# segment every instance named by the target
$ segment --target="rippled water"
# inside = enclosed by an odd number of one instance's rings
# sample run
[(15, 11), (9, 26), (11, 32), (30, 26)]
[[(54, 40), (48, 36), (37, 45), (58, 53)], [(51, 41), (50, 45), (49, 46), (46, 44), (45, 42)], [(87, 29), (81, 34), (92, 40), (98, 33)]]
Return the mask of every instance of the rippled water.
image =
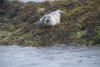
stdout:
[(63, 46), (59, 46), (43, 47), (45, 48), (41, 47), (30, 47), (14, 46), (0, 46), (0, 67), (100, 67), (100, 46), (96, 46), (86, 47), (80, 46), (82, 47), (75, 46), (61, 45)]

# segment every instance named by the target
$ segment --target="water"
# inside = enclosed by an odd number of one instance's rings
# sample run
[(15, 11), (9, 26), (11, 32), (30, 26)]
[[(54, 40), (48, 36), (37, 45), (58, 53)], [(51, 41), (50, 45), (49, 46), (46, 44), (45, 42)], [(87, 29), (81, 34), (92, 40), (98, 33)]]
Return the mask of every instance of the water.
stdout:
[(100, 67), (100, 46), (95, 46), (87, 47), (83, 46), (81, 47), (75, 46), (61, 45), (63, 46), (59, 46), (43, 47), (45, 48), (41, 47), (30, 47), (14, 46), (0, 46), (0, 67)]

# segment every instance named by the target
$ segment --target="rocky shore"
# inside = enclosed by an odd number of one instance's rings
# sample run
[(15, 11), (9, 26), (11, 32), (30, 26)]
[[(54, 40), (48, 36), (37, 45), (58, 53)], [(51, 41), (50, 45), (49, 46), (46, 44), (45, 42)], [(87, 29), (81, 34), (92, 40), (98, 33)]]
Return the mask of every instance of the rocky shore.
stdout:
[[(81, 0), (83, 1), (77, 0), (62, 0), (64, 1), (60, 1), (54, 2), (56, 1), (49, 2), (51, 1), (39, 2), (31, 2), (25, 3), (17, 1), (12, 1), (5, 4), (0, 7), (0, 44), (5, 45), (13, 45), (18, 44), (16, 45), (33, 46), (46, 46), (54, 44), (61, 44), (66, 43), (68, 44), (73, 43), (83, 45), (87, 45), (100, 44), (100, 0)], [(60, 24), (55, 26), (49, 27), (48, 28), (42, 27), (42, 28), (36, 24), (38, 21), (43, 15), (51, 12), (56, 10), (58, 9), (66, 12), (66, 14), (62, 15), (61, 22)]]

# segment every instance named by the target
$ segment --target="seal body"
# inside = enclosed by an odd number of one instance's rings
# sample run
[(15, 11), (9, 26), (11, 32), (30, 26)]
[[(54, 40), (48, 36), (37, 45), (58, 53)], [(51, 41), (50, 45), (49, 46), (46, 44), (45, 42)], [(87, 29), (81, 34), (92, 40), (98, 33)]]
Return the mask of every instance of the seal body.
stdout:
[(45, 15), (41, 18), (40, 19), (38, 23), (39, 24), (41, 25), (52, 26), (56, 25), (60, 23), (61, 16), (61, 12), (62, 12), (64, 11), (57, 10), (55, 11)]

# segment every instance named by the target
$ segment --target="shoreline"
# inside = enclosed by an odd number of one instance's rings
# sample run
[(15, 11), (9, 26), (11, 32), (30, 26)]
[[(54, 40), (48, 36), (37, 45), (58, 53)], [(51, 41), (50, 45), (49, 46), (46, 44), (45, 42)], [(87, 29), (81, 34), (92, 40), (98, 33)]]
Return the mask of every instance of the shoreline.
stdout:
[[(63, 43), (74, 43), (82, 45), (87, 45), (100, 44), (100, 25), (99, 21), (100, 21), (99, 17), (100, 15), (99, 9), (100, 3), (99, 5), (99, 0), (89, 0), (86, 2), (80, 2), (77, 0), (75, 2), (73, 1), (68, 1), (64, 0), (66, 1), (48, 2), (40, 2), (42, 3), (30, 2), (26, 3), (18, 2), (14, 1), (0, 7), (0, 44), (10, 45), (13, 44), (18, 44), (26, 46), (47, 46), (52, 45), (56, 43), (62, 44)], [(45, 28), (46, 27), (42, 28), (36, 24), (42, 16), (51, 12), (58, 9), (67, 12), (66, 14), (62, 15), (61, 19), (61, 23), (58, 25), (48, 28), (45, 29)]]

